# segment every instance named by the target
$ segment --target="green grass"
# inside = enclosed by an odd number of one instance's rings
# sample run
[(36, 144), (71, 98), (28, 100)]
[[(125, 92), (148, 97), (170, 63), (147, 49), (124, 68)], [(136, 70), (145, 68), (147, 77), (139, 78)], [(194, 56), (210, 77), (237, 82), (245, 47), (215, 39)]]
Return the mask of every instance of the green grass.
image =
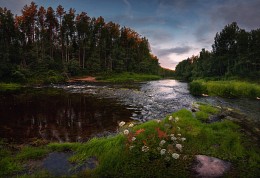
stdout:
[[(2, 168), (0, 175), (6, 175), (20, 169), (14, 166), (20, 162), (23, 162), (29, 159), (39, 159), (51, 151), (66, 151), (71, 150), (75, 153), (70, 159), (71, 162), (81, 165), (90, 157), (96, 157), (99, 163), (96, 169), (92, 170), (87, 170), (79, 175), (83, 177), (178, 177), (190, 177), (190, 167), (195, 155), (200, 154), (216, 157), (228, 161), (232, 162), (232, 170), (225, 176), (230, 177), (256, 177), (260, 174), (259, 170), (260, 154), (259, 148), (251, 142), (249, 138), (239, 132), (241, 127), (228, 120), (207, 124), (200, 121), (200, 117), (185, 109), (183, 109), (166, 117), (160, 122), (153, 120), (131, 127), (127, 124), (120, 128), (120, 133), (114, 136), (98, 138), (94, 138), (85, 143), (51, 143), (46, 146), (42, 146), (38, 148), (32, 147), (25, 147), (22, 149), (10, 159), (12, 152), (1, 148), (0, 156), (4, 155), (7, 160), (1, 159), (0, 163), (6, 167)], [(219, 109), (201, 103), (199, 106), (200, 111), (208, 115), (219, 113)], [(158, 147), (164, 148), (169, 151), (165, 154), (170, 157), (172, 153), (180, 154), (180, 159), (174, 159), (171, 157), (169, 161), (165, 160), (166, 156), (159, 153)], [(182, 151), (177, 150), (174, 144), (178, 143), (183, 145)], [(144, 145), (149, 146), (149, 151), (145, 152), (141, 150)], [(171, 140), (170, 134), (174, 134), (178, 142)], [(127, 135), (122, 134), (126, 128), (131, 132)], [(161, 140), (165, 140), (166, 144), (159, 146)], [(8, 162), (12, 163), (8, 166), (10, 171), (6, 171)], [(187, 139), (181, 142), (181, 138)], [(132, 141), (133, 136), (137, 139)]]
[[(228, 120), (211, 124), (202, 123), (196, 115), (195, 118), (189, 110), (182, 109), (171, 116), (180, 118), (177, 123), (168, 120), (169, 116), (159, 123), (153, 120), (131, 128), (124, 127), (120, 130), (129, 129), (130, 134), (142, 129), (146, 130), (138, 135), (134, 144), (135, 147), (130, 151), (129, 137), (122, 134), (113, 137), (95, 138), (86, 143), (73, 145), (73, 143), (51, 144), (48, 146), (60, 150), (71, 148), (76, 154), (70, 159), (72, 162), (81, 163), (91, 156), (96, 156), (99, 161), (99, 166), (93, 171), (84, 172), (86, 176), (101, 177), (189, 177), (189, 168), (194, 155), (201, 154), (212, 156), (232, 162), (234, 169), (226, 177), (232, 177), (236, 174), (236, 177), (256, 177), (259, 173), (259, 149), (254, 145), (243, 135), (239, 131), (239, 126)], [(177, 160), (173, 160), (166, 162), (156, 149), (161, 139), (157, 137), (157, 128), (168, 134), (173, 133), (181, 133), (187, 140), (183, 142), (183, 152), (180, 153), (181, 158)], [(210, 114), (217, 113), (219, 109), (206, 105), (201, 105), (200, 110), (209, 115)], [(150, 150), (146, 153), (141, 151), (144, 142), (149, 146)], [(167, 143), (171, 141), (166, 139)], [(178, 131), (178, 126), (181, 129)]]
[(141, 74), (133, 73), (124, 72), (124, 73), (108, 75), (106, 76), (97, 77), (97, 79), (102, 81), (116, 83), (134, 82), (148, 81), (151, 80), (157, 80), (161, 79), (161, 77), (156, 75), (145, 74)]
[(13, 91), (20, 90), (22, 86), (20, 84), (14, 83), (0, 83), (0, 91), (4, 91), (2, 92), (9, 91)]
[(203, 122), (207, 122), (209, 120), (209, 116), (212, 115), (216, 114), (220, 112), (220, 109), (212, 106), (201, 103), (199, 105), (199, 112), (198, 110), (195, 114), (196, 118), (202, 121)]
[(16, 155), (16, 159), (20, 160), (37, 159), (43, 158), (45, 156), (49, 153), (49, 150), (45, 147), (31, 147), (25, 146), (27, 147), (23, 147), (20, 152)]
[(12, 153), (7, 147), (6, 144), (5, 145), (1, 139), (0, 140), (0, 177), (22, 170), (22, 167), (20, 163), (15, 160), (15, 158)]
[(189, 88), (191, 93), (194, 95), (208, 94), (213, 96), (230, 97), (232, 98), (237, 97), (242, 97), (253, 98), (260, 97), (260, 85), (258, 84), (246, 82), (238, 81), (209, 81), (197, 80), (190, 83), (190, 87)]

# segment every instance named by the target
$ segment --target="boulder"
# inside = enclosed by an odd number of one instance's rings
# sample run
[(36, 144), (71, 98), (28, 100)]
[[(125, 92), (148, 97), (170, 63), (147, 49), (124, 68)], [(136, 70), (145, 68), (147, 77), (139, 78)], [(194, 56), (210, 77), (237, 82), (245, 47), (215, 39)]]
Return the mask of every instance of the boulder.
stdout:
[(192, 172), (195, 173), (195, 177), (206, 178), (212, 178), (221, 177), (227, 172), (230, 170), (231, 164), (230, 162), (224, 161), (214, 157), (210, 157), (205, 155), (196, 155), (195, 158), (194, 162), (192, 166)]

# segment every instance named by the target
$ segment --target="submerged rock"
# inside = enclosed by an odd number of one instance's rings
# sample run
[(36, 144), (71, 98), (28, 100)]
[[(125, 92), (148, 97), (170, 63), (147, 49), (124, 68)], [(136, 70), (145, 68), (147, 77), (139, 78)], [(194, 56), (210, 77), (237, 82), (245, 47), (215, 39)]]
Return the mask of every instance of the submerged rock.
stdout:
[(214, 157), (210, 157), (205, 155), (196, 155), (195, 158), (195, 160), (192, 166), (192, 170), (195, 174), (195, 177), (206, 178), (210, 178), (221, 177), (227, 172), (230, 170), (231, 164), (230, 162), (224, 161)]

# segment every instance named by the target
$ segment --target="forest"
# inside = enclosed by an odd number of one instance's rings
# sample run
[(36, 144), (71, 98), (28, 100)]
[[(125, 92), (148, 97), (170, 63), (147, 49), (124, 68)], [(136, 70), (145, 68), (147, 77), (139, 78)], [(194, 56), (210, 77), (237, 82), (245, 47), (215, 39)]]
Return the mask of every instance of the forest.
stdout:
[(151, 54), (149, 43), (147, 38), (143, 37), (131, 28), (126, 27), (122, 27), (118, 24), (113, 22), (105, 22), (104, 17), (90, 18), (86, 12), (76, 13), (75, 9), (71, 8), (66, 12), (60, 4), (56, 9), (39, 7), (33, 2), (29, 5), (25, 5), (22, 10), (20, 15), (15, 15), (9, 10), (5, 8), (0, 8), (0, 81), (7, 82), (36, 82), (42, 79), (48, 82), (55, 82), (65, 77), (86, 74), (132, 72), (136, 73), (157, 74), (163, 74), (171, 72), (160, 67), (157, 57)]
[(204, 49), (203, 48), (198, 56), (193, 56), (179, 63), (176, 67), (175, 74), (177, 78), (190, 81), (196, 79), (231, 79), (248, 80), (259, 81), (260, 75), (260, 29), (252, 30), (249, 32), (243, 29), (239, 28), (236, 22), (230, 24), (225, 26), (221, 32), (216, 34), (212, 48), (211, 52)]

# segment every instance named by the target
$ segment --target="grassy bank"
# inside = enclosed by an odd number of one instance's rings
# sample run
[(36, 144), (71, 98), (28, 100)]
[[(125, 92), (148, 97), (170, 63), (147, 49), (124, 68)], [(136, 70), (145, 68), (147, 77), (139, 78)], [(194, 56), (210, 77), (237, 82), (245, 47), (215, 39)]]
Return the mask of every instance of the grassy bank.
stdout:
[(157, 80), (161, 79), (161, 77), (157, 75), (145, 74), (141, 74), (133, 73), (123, 72), (125, 73), (113, 74), (109, 75), (105, 75), (97, 77), (97, 80), (108, 82), (117, 83), (136, 82), (146, 81), (153, 80)]
[(236, 97), (242, 97), (253, 98), (260, 97), (260, 85), (252, 83), (239, 81), (212, 81), (196, 80), (192, 82), (191, 82), (189, 87), (191, 94), (195, 95), (199, 95), (206, 94), (214, 96), (229, 97), (233, 98)]
[[(190, 167), (195, 155), (202, 154), (219, 158), (228, 161), (232, 162), (232, 170), (225, 176), (230, 177), (256, 177), (260, 174), (259, 170), (260, 154), (260, 149), (249, 140), (251, 139), (239, 132), (239, 126), (230, 121), (226, 120), (219, 122), (208, 124), (201, 122), (204, 118), (199, 114), (194, 115), (185, 108), (159, 121), (160, 120), (152, 120), (142, 124), (128, 123), (121, 123), (120, 131), (119, 135), (100, 138), (94, 138), (85, 143), (51, 143), (47, 145), (39, 147), (24, 147), (13, 153), (0, 143), (0, 154), (1, 158), (0, 165), (0, 176), (9, 175), (23, 169), (22, 165), (28, 160), (35, 159), (40, 159), (48, 153), (54, 151), (66, 151), (71, 150), (75, 153), (70, 159), (71, 162), (81, 165), (90, 157), (95, 156), (98, 160), (99, 164), (95, 170), (87, 170), (79, 175), (81, 176), (102, 177), (189, 177), (190, 173)], [(213, 107), (201, 104), (200, 109), (202, 113), (209, 115), (220, 111)]]
[(22, 85), (15, 83), (0, 83), (0, 92), (11, 91), (15, 91), (21, 89)]

